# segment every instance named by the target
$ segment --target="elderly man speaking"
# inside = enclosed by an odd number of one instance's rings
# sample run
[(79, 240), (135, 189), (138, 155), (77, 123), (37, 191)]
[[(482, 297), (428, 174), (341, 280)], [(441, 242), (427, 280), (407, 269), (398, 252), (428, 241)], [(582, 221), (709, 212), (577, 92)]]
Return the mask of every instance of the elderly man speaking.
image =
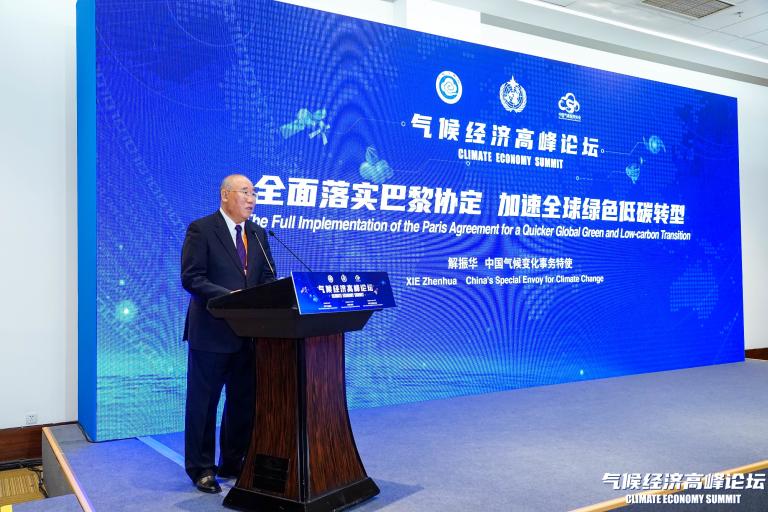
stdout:
[[(187, 393), (185, 415), (185, 462), (186, 472), (201, 492), (217, 493), (222, 490), (216, 478), (232, 478), (238, 476), (248, 446), (253, 414), (254, 382), (251, 339), (238, 337), (224, 320), (214, 318), (205, 308), (209, 299), (276, 279), (274, 265), (264, 230), (249, 220), (255, 206), (255, 197), (253, 183), (244, 175), (235, 174), (225, 177), (220, 186), (220, 210), (193, 222), (188, 227), (182, 251), (181, 266), (181, 283), (191, 296), (185, 323), (184, 338), (188, 343)], [(215, 429), (217, 408), (223, 386), (227, 390), (220, 432), (220, 463), (215, 464)]]

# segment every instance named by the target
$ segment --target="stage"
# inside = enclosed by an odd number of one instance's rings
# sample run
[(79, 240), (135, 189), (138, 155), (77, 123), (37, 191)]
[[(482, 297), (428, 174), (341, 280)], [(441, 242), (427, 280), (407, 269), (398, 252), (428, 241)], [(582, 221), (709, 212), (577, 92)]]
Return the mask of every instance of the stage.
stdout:
[[(349, 510), (405, 512), (426, 511), (565, 511), (589, 506), (591, 510), (608, 510), (621, 504), (618, 500), (637, 491), (617, 490), (603, 481), (605, 473), (692, 473), (709, 474), (735, 469), (745, 473), (768, 473), (768, 392), (768, 361), (749, 360), (737, 363), (557, 385), (380, 408), (350, 411), (352, 426), (366, 470), (381, 489), (380, 495)], [(17, 511), (76, 510), (75, 501), (66, 488), (73, 487), (81, 504), (99, 511), (224, 511), (221, 502), (234, 481), (225, 479), (221, 496), (198, 493), (183, 471), (183, 433), (178, 433), (90, 444), (76, 425), (49, 428), (44, 434), (44, 471), (59, 498), (15, 506)], [(701, 510), (766, 510), (766, 491), (742, 491), (741, 505), (701, 505)], [(700, 510), (694, 507), (668, 505), (667, 510)], [(651, 510), (650, 505), (631, 505), (624, 510)]]

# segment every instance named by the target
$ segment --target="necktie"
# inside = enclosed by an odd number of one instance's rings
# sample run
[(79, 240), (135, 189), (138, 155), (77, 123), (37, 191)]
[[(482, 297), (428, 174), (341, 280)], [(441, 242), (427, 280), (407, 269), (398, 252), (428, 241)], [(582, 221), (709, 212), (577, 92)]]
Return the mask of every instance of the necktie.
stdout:
[(242, 228), (239, 224), (235, 226), (236, 232), (236, 250), (241, 261), (244, 271), (247, 267), (247, 263), (246, 250), (243, 241), (242, 232)]

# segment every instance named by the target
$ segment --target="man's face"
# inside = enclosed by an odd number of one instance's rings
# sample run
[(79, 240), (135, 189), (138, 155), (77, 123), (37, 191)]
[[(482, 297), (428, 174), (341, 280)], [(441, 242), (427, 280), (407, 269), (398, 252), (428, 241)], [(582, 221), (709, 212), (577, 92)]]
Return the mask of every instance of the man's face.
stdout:
[(232, 190), (221, 190), (221, 201), (222, 209), (226, 212), (229, 217), (237, 223), (241, 223), (249, 218), (253, 211), (255, 202), (253, 186), (250, 180), (244, 177), (234, 177), (231, 182)]

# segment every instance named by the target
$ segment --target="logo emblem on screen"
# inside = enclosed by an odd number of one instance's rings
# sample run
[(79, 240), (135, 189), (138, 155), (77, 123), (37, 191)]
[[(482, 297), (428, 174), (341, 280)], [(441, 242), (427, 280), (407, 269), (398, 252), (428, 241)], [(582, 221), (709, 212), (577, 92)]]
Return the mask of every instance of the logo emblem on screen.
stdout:
[(334, 280), (333, 276), (329, 274), (327, 277), (327, 279), (329, 283), (333, 283), (334, 281)]
[(575, 113), (580, 110), (580, 105), (575, 96), (572, 92), (569, 92), (559, 99), (558, 106), (561, 111), (559, 114), (559, 119), (577, 122), (581, 122), (581, 116)]
[(441, 100), (448, 104), (456, 104), (460, 99), (463, 91), (461, 82), (458, 76), (454, 73), (450, 71), (442, 71), (437, 77), (435, 85), (437, 93)]
[(511, 77), (510, 80), (502, 84), (499, 91), (500, 102), (506, 111), (520, 113), (525, 107), (527, 103), (527, 95), (525, 89)]

